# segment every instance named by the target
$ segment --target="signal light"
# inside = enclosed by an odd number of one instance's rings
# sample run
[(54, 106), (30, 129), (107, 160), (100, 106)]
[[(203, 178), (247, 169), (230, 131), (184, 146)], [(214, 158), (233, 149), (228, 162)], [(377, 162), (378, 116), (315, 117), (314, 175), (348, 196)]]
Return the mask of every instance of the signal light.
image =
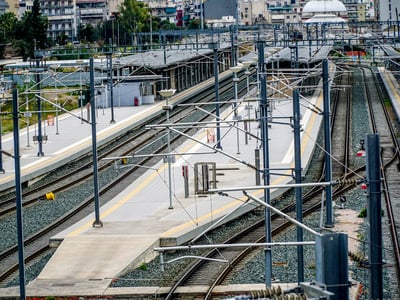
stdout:
[(358, 151), (357, 152), (357, 157), (365, 157), (366, 153), (366, 151), (364, 150), (360, 150)]

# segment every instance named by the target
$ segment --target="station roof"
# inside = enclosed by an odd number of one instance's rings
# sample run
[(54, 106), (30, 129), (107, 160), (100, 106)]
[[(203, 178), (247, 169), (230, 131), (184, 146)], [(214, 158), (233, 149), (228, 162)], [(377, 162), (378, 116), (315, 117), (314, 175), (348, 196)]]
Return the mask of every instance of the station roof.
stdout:
[(382, 46), (382, 50), (384, 51), (386, 55), (392, 58), (399, 59), (400, 59), (400, 52), (399, 52), (396, 50), (391, 46)]
[[(312, 46), (311, 48), (307, 46), (298, 45), (298, 62), (301, 64), (310, 64), (317, 63), (328, 57), (329, 54), (332, 49), (332, 46), (321, 46), (323, 47)], [(266, 47), (264, 51), (265, 53), (265, 63), (270, 63), (278, 61), (281, 62), (292, 62), (291, 49), (297, 45), (293, 44), (289, 47), (282, 48), (280, 47)], [(241, 58), (239, 62), (252, 61), (257, 61), (257, 53), (251, 53)]]
[[(117, 61), (120, 65), (127, 66), (134, 66), (138, 67), (143, 66), (152, 69), (164, 69), (170, 66), (184, 62), (190, 61), (196, 57), (207, 55), (213, 52), (213, 50), (209, 44), (209, 43), (201, 45), (197, 48), (193, 45), (171, 45), (165, 50), (154, 50), (138, 53), (131, 55), (126, 56), (122, 56), (119, 58), (114, 58), (113, 63), (115, 65)], [(220, 43), (219, 49), (230, 49), (230, 44), (226, 43)], [(99, 67), (98, 63), (95, 67)]]
[[(121, 65), (142, 66), (146, 66), (153, 69), (164, 68), (169, 65), (176, 64), (179, 62), (186, 61), (193, 59), (193, 57), (204, 55), (209, 53), (213, 51), (212, 49), (182, 49), (177, 48), (173, 49), (174, 48), (166, 50), (156, 50), (148, 51), (127, 56), (119, 58)], [(115, 65), (115, 59), (114, 62)]]
[[(117, 56), (113, 55), (113, 59), (112, 61), (113, 65), (130, 66), (145, 66), (151, 69), (159, 69), (168, 67), (168, 66), (191, 60), (195, 57), (212, 53), (213, 49), (212, 50), (208, 44), (195, 48), (194, 46), (178, 45), (168, 45), (168, 49), (164, 50), (155, 50), (147, 51), (125, 56)], [(79, 60), (61, 60), (53, 61), (51, 60), (45, 61), (45, 67), (52, 68), (71, 66), (79, 67), (80, 65), (85, 66), (89, 66), (89, 59), (81, 59)], [(4, 67), (14, 69), (29, 69), (33, 65), (28, 61), (18, 61), (12, 60), (3, 62)], [(94, 58), (94, 67), (98, 70), (106, 69), (106, 55)], [(220, 48), (229, 47), (228, 43), (220, 44)]]

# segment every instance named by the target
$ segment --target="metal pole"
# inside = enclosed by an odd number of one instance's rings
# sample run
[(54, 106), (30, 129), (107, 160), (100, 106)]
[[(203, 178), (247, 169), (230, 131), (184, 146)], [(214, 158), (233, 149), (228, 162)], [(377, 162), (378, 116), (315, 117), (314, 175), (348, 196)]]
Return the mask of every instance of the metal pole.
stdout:
[(114, 104), (113, 85), (113, 76), (112, 57), (112, 53), (108, 53), (107, 55), (108, 69), (108, 87), (110, 91), (110, 95), (111, 113), (111, 118), (110, 123), (113, 124), (115, 123), (114, 114)]
[[(1, 111), (1, 107), (2, 103), (0, 103), (0, 171), (1, 173), (5, 173), (5, 171), (3, 167), (3, 163), (2, 148), (2, 124)], [(4, 100), (4, 92), (3, 94), (3, 102)]]
[[(260, 121), (262, 138), (263, 158), (263, 175), (264, 185), (270, 185), (269, 160), (269, 146), (268, 142), (269, 138), (268, 131), (268, 106), (266, 84), (266, 73), (264, 61), (264, 42), (258, 40), (257, 44), (258, 50), (258, 62), (260, 78), (261, 97), (260, 108)], [(272, 283), (272, 253), (270, 247), (265, 247), (265, 282), (267, 287), (270, 288)], [(268, 243), (272, 241), (271, 228), (271, 219), (270, 210), (266, 208), (265, 211), (265, 229), (266, 231), (265, 242)], [(269, 205), (270, 203), (270, 189), (264, 189), (264, 202)]]
[(302, 223), (286, 214), (278, 209), (272, 206), (271, 204), (264, 202), (258, 198), (244, 191), (243, 192), (244, 194), (251, 199), (255, 201), (261, 205), (266, 207), (266, 209), (271, 210), (274, 212), (287, 219), (292, 223), (299, 227), (300, 227), (311, 233), (312, 235), (317, 236), (321, 236), (323, 235), (316, 231)]
[[(301, 146), (300, 133), (301, 129), (300, 122), (300, 108), (299, 93), (296, 88), (293, 92), (293, 118), (294, 140), (294, 147), (295, 169), (295, 183), (300, 185), (301, 181)], [(297, 249), (297, 256), (298, 278), (298, 283), (304, 282), (304, 263), (303, 246), (298, 244)], [(295, 187), (296, 207), (296, 218), (298, 222), (302, 223), (302, 190), (301, 186)], [(302, 228), (298, 226), (297, 229), (297, 242), (303, 242), (303, 232)]]
[(42, 133), (41, 120), (42, 122), (41, 115), (41, 107), (40, 88), (40, 82), (39, 65), (40, 61), (37, 57), (36, 62), (36, 84), (38, 89), (37, 96), (37, 101), (38, 121), (38, 134), (37, 138), (38, 144), (38, 151), (37, 156), (44, 156), (44, 154), (42, 148)]
[(79, 73), (80, 75), (80, 90), (79, 101), (81, 117), (81, 124), (83, 124), (83, 103), (82, 86), (82, 66), (83, 62), (81, 61), (79, 61), (80, 67)]
[(25, 91), (26, 95), (25, 97), (26, 103), (25, 110), (26, 110), (25, 114), (27, 121), (27, 140), (27, 147), (30, 147), (30, 142), (29, 129), (30, 125), (29, 119), (31, 115), (31, 113), (29, 111), (29, 104), (27, 91), (28, 87), (29, 79), (25, 79), (24, 83), (26, 83), (26, 87)]
[(56, 95), (55, 102), (57, 106), (56, 109), (56, 135), (60, 134), (59, 133), (59, 126), (58, 111), (59, 111), (58, 108), (58, 99)]
[[(325, 146), (325, 181), (330, 182), (332, 177), (331, 157), (331, 153), (330, 116), (330, 102), (329, 79), (329, 73), (328, 60), (324, 58), (323, 63), (323, 71), (322, 75), (323, 83), (323, 104), (324, 110), (323, 114), (324, 118), (324, 124)], [(325, 187), (326, 199), (326, 218), (325, 227), (334, 227), (332, 208), (332, 189), (329, 185)]]
[(18, 104), (18, 100), (17, 89), (13, 89), (13, 119), (14, 151), (15, 172), (16, 194), (16, 210), (17, 228), (18, 250), (19, 272), (20, 299), (26, 300), (25, 285), (25, 270), (24, 247), (23, 218), (22, 205), (22, 197), (21, 174), (20, 160), (19, 145), (19, 125)]
[(257, 186), (261, 184), (260, 181), (260, 151), (257, 147), (255, 150), (255, 168), (256, 166), (255, 175), (255, 183)]
[(215, 84), (214, 83), (215, 90), (216, 112), (217, 120), (216, 135), (217, 139), (216, 148), (222, 150), (221, 140), (220, 125), (219, 120), (220, 120), (219, 99), (220, 101), (219, 92), (219, 81), (218, 76), (219, 78), (218, 63), (218, 44), (219, 43), (215, 42), (212, 44), (213, 50), (213, 56), (214, 60), (213, 64), (214, 68), (214, 72)]
[(232, 25), (230, 28), (231, 47), (231, 54), (230, 65), (233, 67), (236, 63), (235, 45), (235, 35), (232, 29)]
[[(233, 77), (234, 85), (234, 95), (235, 99), (234, 106), (234, 114), (235, 122), (236, 122), (240, 121), (237, 119), (239, 118), (237, 110), (238, 110), (238, 90), (237, 83), (239, 79), (238, 78), (236, 72), (234, 72), (234, 79)], [(240, 154), (239, 135), (239, 130), (238, 127), (236, 131), (237, 149), (237, 154)]]
[(236, 0), (235, 3), (236, 3), (235, 16), (235, 40), (234, 44), (235, 52), (235, 65), (238, 64), (239, 60), (239, 21), (240, 14), (239, 13), (239, 0)]
[[(171, 164), (174, 157), (171, 153), (171, 142), (170, 140), (171, 128), (169, 124), (167, 130), (167, 144), (168, 152), (166, 156), (167, 164), (168, 162), (169, 186), (169, 209), (173, 209), (172, 200), (172, 168)], [(169, 105), (169, 97), (173, 96), (176, 90), (172, 89), (168, 89), (170, 90), (163, 90), (159, 91), (159, 94), (166, 99), (166, 105), (162, 108), (167, 111), (166, 112), (166, 120), (168, 125), (170, 121), (170, 111), (173, 107)]]
[(94, 81), (94, 63), (93, 58), (90, 58), (90, 103), (91, 107), (92, 143), (93, 167), (94, 192), (95, 216), (95, 220), (92, 225), (94, 227), (102, 227), (103, 225), (100, 219), (99, 195), (98, 173), (97, 154), (96, 126), (96, 109)]
[(368, 233), (369, 241), (368, 245), (370, 266), (369, 271), (369, 299), (383, 299), (383, 287), (382, 264), (382, 246), (381, 202), (380, 153), (380, 148), (379, 135), (375, 134), (368, 134), (366, 138), (366, 170), (368, 186), (368, 200), (367, 213), (368, 221), (367, 226), (369, 227)]
[(152, 250), (162, 253), (168, 251), (186, 250), (203, 249), (220, 249), (248, 247), (263, 247), (267, 246), (271, 247), (278, 246), (291, 246), (304, 245), (311, 246), (315, 245), (315, 241), (306, 241), (301, 243), (297, 242), (283, 242), (261, 243), (244, 243), (222, 244), (206, 244), (200, 245), (174, 246), (156, 247)]
[[(55, 97), (56, 109), (56, 135), (60, 134), (59, 133), (58, 111), (59, 111), (58, 106), (58, 100), (57, 93)], [(55, 82), (54, 80), (55, 87), (55, 91), (57, 91), (57, 82), (56, 78), (57, 76), (57, 72), (55, 75)], [(82, 114), (81, 117), (83, 118)], [(82, 89), (80, 90), (82, 91)], [(82, 94), (82, 92), (80, 93)]]
[[(172, 200), (172, 170), (171, 161), (172, 157), (171, 152), (171, 145), (170, 138), (171, 140), (170, 133), (170, 128), (168, 127), (167, 141), (168, 149), (168, 153), (167, 158), (168, 164), (169, 184), (169, 205), (168, 209), (173, 209)], [(166, 113), (167, 122), (168, 124), (170, 123), (169, 108)], [(168, 97), (166, 98), (166, 102), (167, 108), (169, 104)]]
[(204, 28), (204, 19), (203, 0), (201, 0), (200, 3), (200, 23), (201, 21), (200, 27), (202, 31)]

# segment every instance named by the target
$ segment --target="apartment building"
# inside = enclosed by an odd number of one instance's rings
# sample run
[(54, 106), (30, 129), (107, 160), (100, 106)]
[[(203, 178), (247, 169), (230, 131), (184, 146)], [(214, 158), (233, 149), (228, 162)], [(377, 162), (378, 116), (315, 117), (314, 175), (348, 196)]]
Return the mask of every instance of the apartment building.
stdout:
[(19, 1), (17, 0), (0, 0), (0, 15), (6, 12), (11, 12), (17, 15), (19, 7)]
[(42, 14), (46, 16), (49, 22), (48, 35), (51, 38), (55, 40), (59, 37), (64, 36), (71, 40), (76, 34), (76, 28), (75, 5), (74, 0), (41, 0), (39, 1)]
[(257, 24), (270, 23), (271, 21), (270, 15), (267, 10), (267, 6), (266, 5), (265, 0), (241, 0), (240, 7), (240, 25), (252, 25)]
[(3, 14), (8, 11), (9, 7), (9, 6), (8, 2), (4, 0), (0, 0), (0, 14)]

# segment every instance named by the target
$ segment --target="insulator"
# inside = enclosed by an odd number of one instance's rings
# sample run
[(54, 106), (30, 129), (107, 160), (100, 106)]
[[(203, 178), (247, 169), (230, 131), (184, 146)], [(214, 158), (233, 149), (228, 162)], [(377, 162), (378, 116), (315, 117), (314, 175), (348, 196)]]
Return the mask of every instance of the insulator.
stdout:
[(282, 295), (283, 293), (283, 292), (280, 286), (277, 286), (276, 288), (276, 292), (278, 295)]
[(269, 297), (272, 296), (271, 290), (268, 288), (266, 288), (265, 291), (265, 297)]
[(276, 289), (277, 288), (273, 287), (271, 289), (271, 295), (277, 295)]
[(358, 183), (357, 180), (353, 179), (341, 179), (337, 180), (337, 183), (341, 185), (356, 185)]

